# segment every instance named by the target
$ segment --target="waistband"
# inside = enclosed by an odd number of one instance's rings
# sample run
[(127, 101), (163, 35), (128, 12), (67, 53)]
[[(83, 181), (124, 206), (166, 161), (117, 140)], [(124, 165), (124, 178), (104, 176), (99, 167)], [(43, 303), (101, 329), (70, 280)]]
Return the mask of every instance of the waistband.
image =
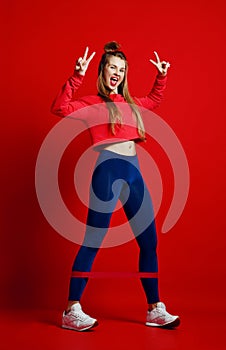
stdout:
[(139, 168), (139, 164), (137, 155), (133, 155), (131, 156), (119, 154), (115, 152), (107, 150), (101, 150), (97, 159), (96, 165), (97, 165), (107, 160), (115, 159), (122, 160), (126, 161), (134, 165), (138, 168)]

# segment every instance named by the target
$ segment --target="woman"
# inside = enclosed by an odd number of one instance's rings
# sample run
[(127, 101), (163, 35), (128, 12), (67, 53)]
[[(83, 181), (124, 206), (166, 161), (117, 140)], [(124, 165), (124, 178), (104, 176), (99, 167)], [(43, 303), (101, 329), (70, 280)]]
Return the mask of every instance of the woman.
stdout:
[[(90, 200), (85, 237), (73, 264), (69, 292), (68, 304), (62, 319), (62, 327), (79, 331), (88, 329), (97, 325), (97, 320), (84, 313), (81, 307), (80, 300), (88, 279), (79, 276), (79, 272), (89, 272), (96, 255), (108, 229), (111, 217), (118, 199), (122, 202), (124, 210), (128, 219), (140, 249), (139, 264), (139, 271), (157, 273), (158, 268), (156, 250), (157, 241), (155, 223), (151, 198), (143, 180), (140, 171), (136, 153), (136, 142), (145, 140), (145, 132), (139, 106), (151, 110), (158, 106), (162, 99), (166, 83), (166, 76), (170, 63), (160, 60), (155, 51), (156, 61), (150, 60), (156, 67), (158, 72), (152, 91), (144, 98), (132, 98), (128, 90), (127, 79), (128, 63), (125, 55), (117, 42), (110, 42), (105, 45), (103, 54), (98, 69), (98, 95), (75, 99), (74, 95), (82, 83), (87, 69), (96, 52), (94, 52), (88, 57), (88, 48), (86, 48), (84, 56), (77, 60), (73, 76), (69, 78), (54, 101), (52, 107), (52, 112), (62, 117), (67, 116), (75, 111), (91, 105), (100, 106), (99, 114), (96, 109), (95, 119), (99, 120), (98, 125), (92, 124), (89, 113), (83, 118), (89, 127), (94, 147), (100, 152), (93, 174), (90, 195)], [(167, 312), (164, 303), (160, 302), (158, 287), (158, 278), (140, 278), (147, 300), (148, 306), (146, 326), (173, 327), (179, 326), (180, 321), (179, 317), (171, 315)], [(140, 232), (142, 225), (141, 218), (147, 218), (153, 216), (149, 225)], [(106, 204), (104, 212), (99, 206), (99, 199)], [(141, 216), (137, 215), (140, 209)]]

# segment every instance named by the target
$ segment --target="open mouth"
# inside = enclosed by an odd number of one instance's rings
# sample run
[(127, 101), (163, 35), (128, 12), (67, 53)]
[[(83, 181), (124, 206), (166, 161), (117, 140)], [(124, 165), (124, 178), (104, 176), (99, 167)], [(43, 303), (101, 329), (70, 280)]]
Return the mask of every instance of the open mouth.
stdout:
[(110, 83), (112, 87), (115, 87), (117, 84), (119, 79), (116, 77), (114, 76), (110, 78)]

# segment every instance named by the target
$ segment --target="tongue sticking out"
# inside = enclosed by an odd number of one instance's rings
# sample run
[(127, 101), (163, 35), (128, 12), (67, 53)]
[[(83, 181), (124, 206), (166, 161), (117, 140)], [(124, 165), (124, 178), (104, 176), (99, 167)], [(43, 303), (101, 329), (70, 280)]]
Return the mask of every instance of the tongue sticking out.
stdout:
[(111, 86), (114, 87), (115, 87), (117, 83), (117, 79), (113, 78), (111, 78), (110, 81)]

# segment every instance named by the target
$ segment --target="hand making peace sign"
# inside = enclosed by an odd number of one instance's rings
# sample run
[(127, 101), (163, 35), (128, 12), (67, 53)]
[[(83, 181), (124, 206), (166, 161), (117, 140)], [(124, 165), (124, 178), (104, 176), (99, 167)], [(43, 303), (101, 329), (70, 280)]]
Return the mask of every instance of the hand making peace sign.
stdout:
[(156, 57), (157, 62), (154, 61), (150, 59), (150, 62), (154, 64), (157, 68), (160, 73), (164, 76), (167, 74), (167, 71), (170, 66), (170, 63), (165, 61), (160, 61), (159, 57), (156, 51), (154, 51), (154, 53)]
[[(87, 58), (89, 48), (87, 46), (83, 57), (79, 57), (77, 61), (76, 62), (75, 70), (79, 72), (79, 74), (84, 76), (90, 62), (93, 58), (96, 52), (94, 52)], [(150, 62), (155, 65), (159, 72), (164, 76), (167, 74), (167, 71), (170, 66), (170, 63), (165, 61), (160, 61), (160, 59), (156, 51), (154, 51), (154, 53), (156, 57), (156, 61), (150, 59)]]
[(88, 67), (88, 66), (90, 62), (93, 58), (96, 52), (94, 52), (87, 58), (89, 48), (87, 46), (83, 57), (79, 57), (77, 61), (76, 60), (75, 70), (79, 72), (79, 74), (84, 76)]

